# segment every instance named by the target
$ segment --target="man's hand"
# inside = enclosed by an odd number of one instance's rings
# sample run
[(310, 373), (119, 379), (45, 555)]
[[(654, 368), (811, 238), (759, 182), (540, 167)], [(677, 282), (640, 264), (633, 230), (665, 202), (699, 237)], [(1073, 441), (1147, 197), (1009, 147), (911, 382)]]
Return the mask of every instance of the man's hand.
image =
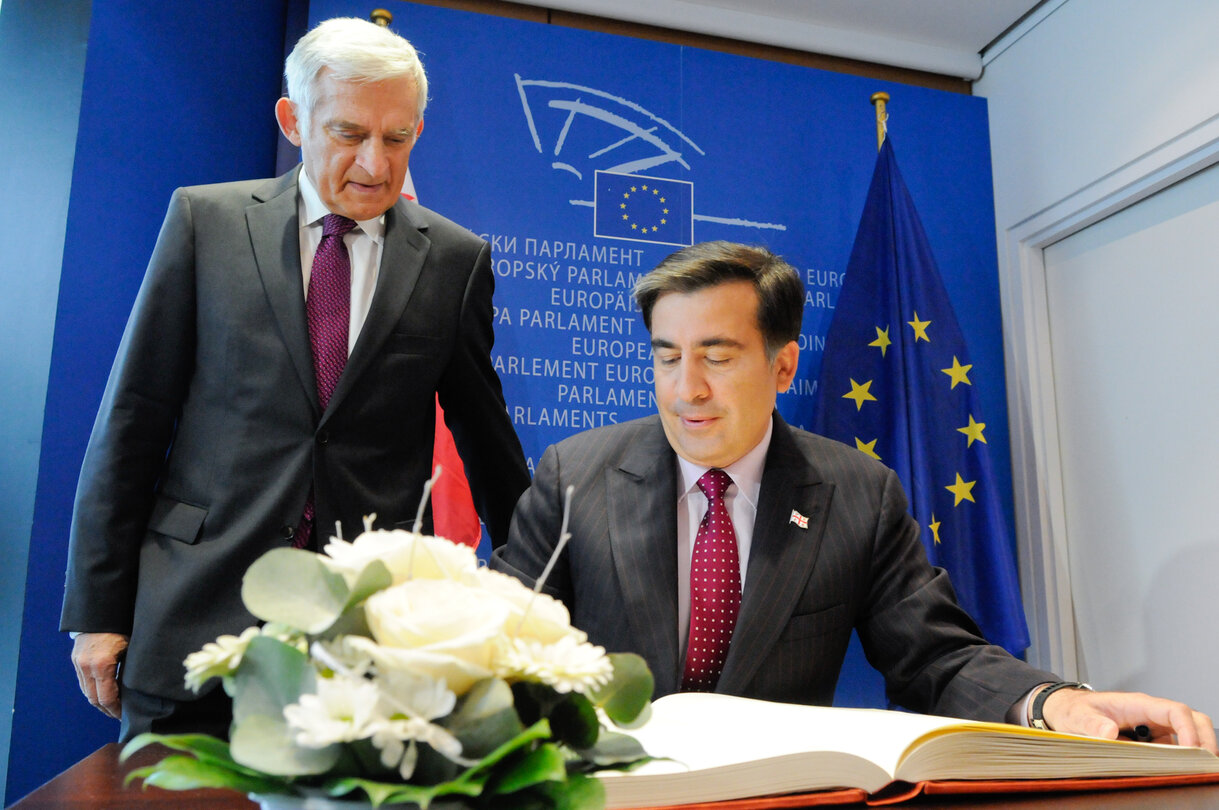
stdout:
[(1120, 732), (1144, 725), (1150, 729), (1152, 742), (1178, 744), (1183, 746), (1202, 747), (1219, 755), (1214, 727), (1210, 717), (1182, 703), (1140, 693), (1088, 691), (1062, 688), (1048, 697), (1043, 707), (1043, 717), (1050, 728), (1056, 731), (1116, 740)]
[(112, 633), (81, 633), (75, 638), (71, 657), (81, 690), (93, 706), (112, 718), (119, 719), (121, 714), (121, 704), (117, 676), (119, 663), (129, 643), (129, 636)]

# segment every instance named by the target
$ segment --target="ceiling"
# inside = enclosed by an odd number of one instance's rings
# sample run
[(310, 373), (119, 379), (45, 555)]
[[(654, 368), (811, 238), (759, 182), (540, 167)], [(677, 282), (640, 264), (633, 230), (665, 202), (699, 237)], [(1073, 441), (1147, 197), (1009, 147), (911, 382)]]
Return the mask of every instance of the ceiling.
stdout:
[(533, 5), (754, 42), (920, 70), (972, 80), (982, 74), (982, 51), (1044, 0), (518, 0)]

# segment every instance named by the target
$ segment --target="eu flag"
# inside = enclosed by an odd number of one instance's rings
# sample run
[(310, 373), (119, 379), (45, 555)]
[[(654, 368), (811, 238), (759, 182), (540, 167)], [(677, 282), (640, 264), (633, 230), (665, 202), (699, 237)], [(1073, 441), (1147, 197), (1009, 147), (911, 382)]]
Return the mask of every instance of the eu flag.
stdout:
[(1029, 645), (1009, 533), (991, 472), (985, 420), (973, 382), (974, 369), (915, 207), (897, 167), (889, 138), (881, 148), (824, 351), (815, 430), (844, 442), (894, 468), (906, 490), (930, 560), (948, 571), (962, 605), (978, 622), (988, 640), (1018, 655)]
[(688, 246), (692, 244), (692, 225), (693, 213), (692, 194), (693, 184), (689, 182), (648, 176), (600, 171), (595, 171), (595, 236), (661, 244)]

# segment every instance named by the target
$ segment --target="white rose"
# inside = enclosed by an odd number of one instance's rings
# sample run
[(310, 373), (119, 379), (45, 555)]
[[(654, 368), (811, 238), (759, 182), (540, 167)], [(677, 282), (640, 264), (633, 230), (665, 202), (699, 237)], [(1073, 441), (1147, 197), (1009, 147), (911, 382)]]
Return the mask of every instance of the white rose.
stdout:
[(471, 548), (453, 543), (445, 539), (398, 530), (388, 531), (379, 530), (363, 532), (351, 543), (333, 537), (324, 549), (326, 556), (319, 558), (331, 568), (341, 573), (351, 582), (371, 561), (378, 560), (386, 564), (395, 585), (413, 579), (456, 579), (477, 568), (477, 557)]
[(451, 580), (416, 579), (393, 586), (373, 595), (365, 602), (365, 614), (376, 645), (355, 637), (348, 641), (354, 648), (367, 647), (366, 651), (383, 671), (403, 669), (443, 679), (456, 694), (463, 694), (475, 681), (493, 674), (495, 657), (503, 642), (503, 631), (511, 613), (508, 603), (493, 593), (472, 588)]
[(466, 574), (466, 581), (474, 587), (493, 594), (504, 600), (512, 613), (506, 624), (506, 632), (509, 638), (520, 638), (538, 641), (545, 644), (551, 644), (573, 635), (578, 643), (588, 638), (584, 632), (572, 627), (568, 610), (562, 602), (544, 593), (539, 593), (535, 596), (532, 590), (514, 577), (485, 568), (479, 568)]

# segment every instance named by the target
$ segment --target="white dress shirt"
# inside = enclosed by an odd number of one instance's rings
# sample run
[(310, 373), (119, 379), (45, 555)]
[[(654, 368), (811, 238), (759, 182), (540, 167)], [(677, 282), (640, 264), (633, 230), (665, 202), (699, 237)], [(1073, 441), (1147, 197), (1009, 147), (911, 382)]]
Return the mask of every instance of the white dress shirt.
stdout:
[[(678, 619), (682, 661), (688, 639), (690, 612), (690, 578), (694, 545), (699, 525), (708, 508), (708, 500), (697, 485), (698, 479), (710, 468), (698, 465), (678, 456), (677, 547), (678, 579)], [(753, 531), (765, 463), (773, 430), (773, 422), (769, 422), (763, 439), (744, 456), (724, 469), (733, 482), (724, 493), (725, 506), (731, 518), (737, 541), (741, 586), (743, 594)]]
[[(356, 222), (357, 227), (344, 236), (351, 268), (351, 293), (348, 354), (352, 350), (368, 314), (376, 285), (384, 242), (385, 218), (384, 213), (377, 218)], [(330, 213), (302, 166), (299, 176), (298, 218), (300, 225), (300, 250), (304, 293), (307, 298), (313, 260), (323, 235), (323, 218)]]

